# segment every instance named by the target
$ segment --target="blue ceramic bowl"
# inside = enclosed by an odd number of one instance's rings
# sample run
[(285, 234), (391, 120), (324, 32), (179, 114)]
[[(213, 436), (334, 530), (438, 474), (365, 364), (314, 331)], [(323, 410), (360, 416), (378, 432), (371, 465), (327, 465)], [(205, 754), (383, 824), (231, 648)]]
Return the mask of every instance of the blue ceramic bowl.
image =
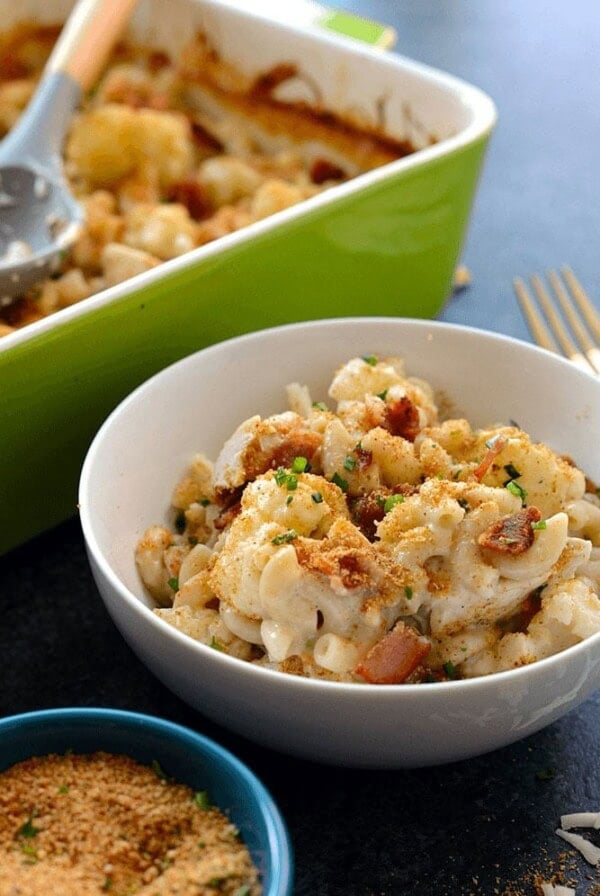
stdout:
[(197, 790), (206, 790), (214, 803), (231, 818), (238, 828), (260, 872), (264, 896), (292, 896), (293, 857), (289, 836), (280, 813), (266, 789), (250, 770), (229, 752), (214, 742), (189, 729), (159, 718), (120, 710), (93, 708), (67, 708), (38, 711), (0, 719), (0, 771), (31, 756), (63, 752), (68, 749), (82, 753), (100, 750), (127, 755), (145, 764), (156, 760), (169, 775)]

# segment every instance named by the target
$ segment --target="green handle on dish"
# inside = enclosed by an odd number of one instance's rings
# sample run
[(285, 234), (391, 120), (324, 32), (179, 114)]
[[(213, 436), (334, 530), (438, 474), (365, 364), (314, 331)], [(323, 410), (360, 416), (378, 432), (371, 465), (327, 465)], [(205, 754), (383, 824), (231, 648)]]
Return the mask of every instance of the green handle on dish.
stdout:
[(397, 37), (395, 30), (390, 26), (344, 11), (323, 8), (323, 15), (316, 20), (315, 24), (343, 35), (381, 49), (391, 49), (395, 44)]

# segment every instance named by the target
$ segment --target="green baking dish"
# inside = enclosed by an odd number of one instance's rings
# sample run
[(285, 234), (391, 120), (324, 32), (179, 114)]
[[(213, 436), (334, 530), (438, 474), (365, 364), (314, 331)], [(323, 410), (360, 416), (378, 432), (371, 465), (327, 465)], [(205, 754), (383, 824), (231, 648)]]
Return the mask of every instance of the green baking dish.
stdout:
[[(173, 52), (199, 27), (218, 44), (221, 54), (247, 73), (262, 71), (285, 59), (305, 68), (319, 85), (325, 106), (341, 113), (350, 108), (374, 109), (387, 96), (387, 131), (400, 138), (418, 120), (418, 133), (434, 134), (438, 140), (411, 155), (358, 177), (235, 233), (188, 253), (0, 339), (0, 469), (0, 553), (75, 514), (77, 482), (84, 455), (96, 430), (113, 407), (140, 382), (173, 361), (204, 346), (241, 333), (279, 324), (317, 318), (365, 315), (434, 317), (449, 294), (495, 113), (493, 102), (477, 88), (400, 56), (381, 51), (329, 31), (288, 25), (235, 7), (222, 0), (148, 0), (136, 11), (131, 36)], [(67, 14), (70, 4), (23, 0), (18, 16), (54, 20)], [(0, 2), (6, 25), (17, 16), (13, 4)]]

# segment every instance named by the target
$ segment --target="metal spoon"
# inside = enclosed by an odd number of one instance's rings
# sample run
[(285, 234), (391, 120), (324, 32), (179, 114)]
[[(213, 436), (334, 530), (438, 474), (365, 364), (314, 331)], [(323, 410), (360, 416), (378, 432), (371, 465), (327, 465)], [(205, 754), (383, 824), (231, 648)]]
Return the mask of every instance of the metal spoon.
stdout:
[(83, 222), (83, 210), (71, 193), (64, 177), (61, 153), (64, 140), (71, 118), (84, 92), (90, 88), (124, 27), (137, 0), (79, 0), (68, 20), (47, 63), (36, 93), (15, 127), (0, 144), (0, 304), (6, 304), (54, 271), (77, 237)]

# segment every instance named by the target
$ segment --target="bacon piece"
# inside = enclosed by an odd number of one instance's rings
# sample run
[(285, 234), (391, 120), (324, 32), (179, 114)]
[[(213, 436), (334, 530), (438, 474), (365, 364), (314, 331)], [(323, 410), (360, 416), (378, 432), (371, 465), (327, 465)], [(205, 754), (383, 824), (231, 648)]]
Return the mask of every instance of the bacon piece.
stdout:
[(407, 396), (403, 397), (386, 405), (384, 415), (383, 427), (395, 436), (400, 436), (413, 443), (419, 432), (419, 416), (418, 409)]
[(274, 66), (268, 71), (258, 76), (252, 86), (251, 95), (257, 97), (266, 95), (269, 96), (276, 87), (285, 82), (298, 76), (298, 69), (296, 65), (292, 63), (281, 63)]
[(213, 213), (213, 209), (212, 204), (203, 186), (196, 180), (192, 178), (188, 178), (177, 182), (173, 184), (170, 190), (170, 198), (175, 202), (184, 205), (187, 209), (191, 217), (195, 220), (201, 220), (209, 216)]
[(532, 506), (523, 509), (490, 525), (478, 538), (479, 545), (497, 553), (515, 555), (520, 555), (530, 548), (534, 539), (532, 524), (538, 522), (541, 518), (541, 511), (536, 507)]
[(398, 684), (403, 682), (421, 665), (431, 648), (430, 642), (402, 622), (397, 622), (393, 629), (386, 633), (368, 652), (366, 656), (354, 671), (368, 682), (374, 684)]
[(370, 568), (359, 548), (337, 544), (330, 546), (321, 542), (314, 544), (308, 539), (301, 538), (293, 542), (299, 564), (309, 571), (319, 573), (338, 583), (348, 590), (367, 587), (372, 584), (372, 577)]
[(220, 531), (224, 529), (233, 522), (236, 516), (238, 516), (241, 511), (241, 502), (237, 502), (223, 510), (214, 521), (214, 528)]
[(158, 50), (153, 50), (148, 54), (147, 61), (148, 67), (151, 73), (155, 74), (171, 64), (171, 60), (169, 56), (166, 52)]
[(369, 541), (375, 541), (377, 524), (385, 517), (385, 502), (388, 497), (400, 494), (407, 497), (418, 492), (418, 488), (410, 483), (402, 483), (391, 490), (385, 489), (349, 499), (349, 503), (352, 520)]
[(495, 459), (508, 444), (508, 439), (502, 435), (494, 439), (488, 451), (473, 473), (474, 476), (477, 481), (481, 481), (484, 477), (492, 465)]
[(43, 315), (35, 301), (28, 297), (21, 297), (9, 305), (2, 309), (0, 319), (4, 321), (9, 325), (13, 327), (19, 327), (40, 319)]
[(343, 170), (338, 166), (323, 158), (316, 158), (311, 166), (310, 173), (310, 177), (313, 183), (320, 185), (329, 180), (343, 180), (347, 176)]
[(365, 472), (373, 462), (373, 456), (372, 452), (363, 448), (360, 445), (354, 449), (354, 453), (356, 460), (356, 468), (358, 472)]
[(200, 148), (217, 153), (224, 152), (224, 145), (198, 120), (191, 120), (191, 127), (192, 137), (196, 145)]
[(371, 542), (375, 541), (377, 525), (383, 518), (385, 514), (384, 508), (385, 498), (381, 495), (377, 495), (374, 493), (371, 493), (351, 499), (350, 505), (351, 515), (352, 520), (358, 527), (365, 537)]
[[(541, 610), (541, 593), (543, 587), (535, 590), (526, 596), (515, 615), (505, 622), (506, 630), (513, 632), (527, 632), (529, 626), (534, 616)], [(500, 628), (505, 628), (502, 624)]]
[(277, 469), (281, 467), (290, 467), (296, 457), (304, 457), (312, 465), (315, 456), (321, 446), (322, 438), (320, 434), (307, 430), (305, 431), (300, 430), (293, 432), (275, 448), (267, 460), (265, 469)]
[(16, 56), (8, 53), (0, 57), (0, 81), (23, 79), (27, 78), (30, 74), (30, 68), (25, 62)]

